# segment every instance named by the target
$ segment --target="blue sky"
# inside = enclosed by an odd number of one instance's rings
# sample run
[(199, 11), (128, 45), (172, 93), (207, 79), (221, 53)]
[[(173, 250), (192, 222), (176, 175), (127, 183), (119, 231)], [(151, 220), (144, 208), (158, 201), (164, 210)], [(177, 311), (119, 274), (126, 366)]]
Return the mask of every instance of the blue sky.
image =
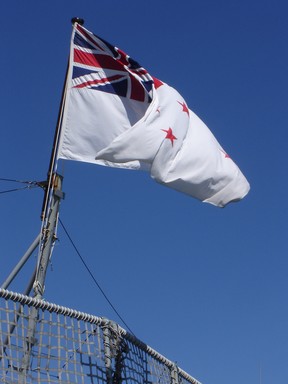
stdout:
[[(70, 19), (74, 16), (84, 17), (87, 28), (128, 53), (154, 75), (177, 89), (183, 96), (192, 110), (202, 118), (241, 169), (251, 184), (250, 194), (242, 202), (220, 209), (200, 202), (157, 184), (145, 173), (103, 168), (88, 164), (69, 162), (63, 163), (65, 199), (61, 206), (61, 219), (96, 279), (128, 325), (139, 338), (167, 357), (204, 384), (287, 383), (288, 378), (287, 235), (287, 209), (285, 204), (288, 183), (284, 168), (287, 163), (287, 24), (288, 4), (283, 0), (219, 0), (147, 1), (143, 3), (127, 0), (106, 3), (84, 0), (80, 2), (69, 0), (42, 2), (31, 0), (4, 2), (0, 4), (2, 18), (1, 93), (1, 178), (40, 181), (46, 177), (68, 56), (71, 31)], [(59, 228), (59, 237), (47, 275), (45, 299), (99, 316), (106, 316), (122, 324), (91, 279), (63, 231)], [(40, 213), (43, 196), (40, 188), (0, 195), (2, 229), (0, 235), (2, 249), (0, 277), (3, 282), (40, 230)], [(25, 288), (36, 261), (34, 255), (9, 289), (22, 292)], [(0, 182), (2, 191), (19, 185)]]

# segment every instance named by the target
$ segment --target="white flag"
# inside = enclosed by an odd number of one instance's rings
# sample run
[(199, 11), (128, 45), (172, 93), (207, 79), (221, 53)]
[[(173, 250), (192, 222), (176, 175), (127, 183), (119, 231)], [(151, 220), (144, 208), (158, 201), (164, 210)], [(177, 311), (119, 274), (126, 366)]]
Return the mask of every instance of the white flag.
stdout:
[(188, 107), (181, 95), (173, 88), (150, 76), (148, 72), (122, 51), (97, 37), (76, 23), (71, 44), (71, 59), (67, 93), (62, 127), (58, 151), (58, 158), (82, 161), (116, 167), (147, 170), (157, 182), (206, 202), (222, 207), (228, 203), (242, 199), (249, 191), (249, 184), (237, 166), (226, 153), (206, 126)]

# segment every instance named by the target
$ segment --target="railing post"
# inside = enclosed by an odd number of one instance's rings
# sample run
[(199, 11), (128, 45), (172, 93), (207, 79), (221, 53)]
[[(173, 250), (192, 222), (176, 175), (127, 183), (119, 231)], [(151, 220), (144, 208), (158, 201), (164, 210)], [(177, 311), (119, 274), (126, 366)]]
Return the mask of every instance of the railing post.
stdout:
[(106, 376), (107, 384), (112, 384), (113, 380), (113, 373), (112, 362), (113, 354), (111, 346), (111, 339), (110, 322), (108, 319), (103, 327), (103, 338), (105, 362), (106, 372)]
[(171, 369), (171, 384), (180, 384), (179, 378), (178, 369), (177, 365), (174, 363)]

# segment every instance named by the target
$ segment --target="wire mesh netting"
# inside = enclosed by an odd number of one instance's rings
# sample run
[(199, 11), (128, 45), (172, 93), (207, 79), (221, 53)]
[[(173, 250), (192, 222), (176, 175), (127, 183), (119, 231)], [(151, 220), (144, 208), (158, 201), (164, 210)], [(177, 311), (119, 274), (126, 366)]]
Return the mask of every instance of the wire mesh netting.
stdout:
[(7, 383), (59, 383), (136, 384), (166, 384), (170, 383), (201, 384), (170, 361), (126, 331), (115, 323), (106, 319), (90, 315), (16, 293), (0, 289), (0, 382)]

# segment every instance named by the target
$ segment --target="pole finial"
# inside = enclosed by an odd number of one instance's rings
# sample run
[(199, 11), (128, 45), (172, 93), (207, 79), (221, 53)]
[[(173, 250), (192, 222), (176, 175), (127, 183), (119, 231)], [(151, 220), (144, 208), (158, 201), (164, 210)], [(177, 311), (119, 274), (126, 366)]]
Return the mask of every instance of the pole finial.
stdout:
[(72, 24), (79, 23), (77, 24), (83, 25), (84, 23), (84, 19), (76, 17), (75, 17), (71, 19)]

